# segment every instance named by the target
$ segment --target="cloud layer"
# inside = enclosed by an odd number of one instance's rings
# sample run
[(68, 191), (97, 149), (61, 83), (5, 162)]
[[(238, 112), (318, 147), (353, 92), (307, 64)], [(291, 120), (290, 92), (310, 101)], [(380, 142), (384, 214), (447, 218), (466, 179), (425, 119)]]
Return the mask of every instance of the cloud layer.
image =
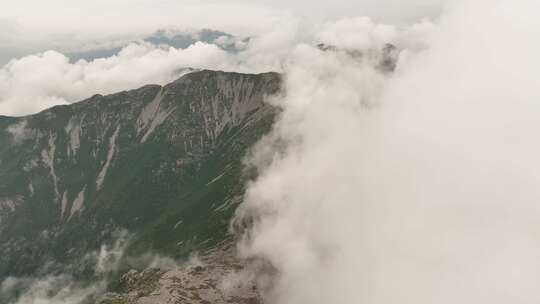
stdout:
[[(335, 53), (325, 53), (306, 45), (297, 47), (287, 68), (286, 96), (275, 101), (284, 111), (272, 134), (261, 143), (251, 158), (251, 164), (259, 168), (260, 176), (250, 187), (238, 217), (251, 216), (255, 223), (242, 246), (247, 256), (267, 259), (278, 271), (265, 296), (269, 303), (417, 303), (534, 303), (540, 300), (536, 284), (540, 277), (538, 257), (540, 250), (538, 239), (540, 208), (537, 131), (540, 127), (540, 91), (538, 83), (539, 20), (533, 16), (539, 5), (536, 1), (460, 1), (445, 14), (431, 34), (425, 48), (403, 50), (394, 75), (381, 74), (370, 62), (359, 63)], [(364, 45), (365, 36), (356, 41), (342, 40), (346, 43)]]
[[(130, 44), (122, 49), (117, 55), (90, 61), (80, 60), (72, 63), (67, 56), (57, 51), (48, 51), (12, 60), (0, 69), (0, 113), (4, 115), (20, 115), (31, 114), (52, 106), (79, 101), (95, 94), (107, 94), (139, 87), (148, 84), (165, 84), (179, 77), (185, 68), (208, 69), (255, 73), (271, 71), (282, 72), (291, 52), (297, 45), (305, 43), (313, 45), (322, 42), (348, 49), (366, 49), (370, 43), (377, 43), (380, 47), (386, 41), (403, 40), (394, 26), (376, 24), (367, 17), (348, 18), (336, 22), (318, 23), (311, 23), (299, 18), (286, 18), (278, 27), (251, 38), (249, 44), (243, 45), (240, 52), (227, 52), (214, 44), (196, 43), (185, 49), (161, 46), (142, 41)], [(425, 32), (410, 28), (407, 33), (414, 33), (423, 39)]]
[(7, 115), (18, 115), (32, 113), (54, 105), (77, 101), (98, 93), (105, 94), (135, 88), (151, 83), (164, 84), (179, 76), (182, 68), (193, 67), (203, 68), (210, 67), (220, 67), (222, 63), (226, 63), (228, 54), (214, 45), (198, 43), (184, 50), (171, 48), (164, 49), (148, 44), (132, 44), (124, 48), (118, 55), (89, 62), (82, 60), (72, 64), (65, 55), (52, 50), (41, 54), (28, 56), (12, 61), (0, 70), (0, 113)]
[[(224, 3), (211, 0), (197, 1), (142, 0), (132, 1), (119, 0), (109, 1), (74, 1), (54, 0), (44, 3), (27, 0), (10, 3), (0, 14), (0, 66), (0, 98), (0, 115), (20, 115), (31, 114), (54, 105), (75, 102), (98, 93), (105, 94), (136, 87), (150, 83), (163, 84), (174, 79), (178, 75), (175, 71), (187, 67), (232, 70), (251, 72), (274, 70), (280, 72), (286, 57), (294, 45), (319, 40), (346, 45), (348, 41), (332, 41), (338, 37), (348, 36), (355, 31), (365, 31), (370, 25), (370, 19), (360, 23), (354, 17), (334, 23), (333, 19), (350, 16), (351, 12), (394, 22), (407, 22), (425, 16), (433, 17), (452, 0), (415, 0), (404, 7), (392, 0), (376, 1), (355, 1), (341, 0), (337, 3), (316, 3), (305, 1), (258, 1), (231, 0)], [(249, 50), (233, 59), (211, 45), (198, 44), (187, 50), (164, 49), (145, 43), (130, 44), (119, 55), (95, 61), (71, 63), (66, 59), (70, 54), (83, 52), (94, 47), (116, 47), (125, 45), (127, 41), (139, 40), (160, 28), (172, 28), (180, 29), (211, 28), (227, 31), (242, 37), (248, 36), (257, 37)], [(381, 31), (391, 31), (391, 27), (380, 27)]]

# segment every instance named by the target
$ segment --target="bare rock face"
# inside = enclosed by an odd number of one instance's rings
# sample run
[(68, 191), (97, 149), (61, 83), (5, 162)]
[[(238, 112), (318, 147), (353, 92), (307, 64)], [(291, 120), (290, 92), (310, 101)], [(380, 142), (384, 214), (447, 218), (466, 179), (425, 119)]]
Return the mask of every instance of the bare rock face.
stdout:
[(118, 291), (106, 294), (97, 303), (102, 304), (125, 303), (134, 304), (189, 303), (198, 304), (240, 303), (251, 304), (262, 303), (256, 286), (253, 281), (246, 279), (241, 272), (245, 266), (245, 262), (238, 259), (235, 254), (232, 243), (226, 242), (200, 256), (193, 258), (188, 262), (166, 271), (156, 268), (149, 268), (141, 271), (133, 270), (128, 271), (120, 278)]
[[(267, 97), (278, 92), (281, 84), (281, 75), (270, 73), (254, 75), (197, 70), (165, 86), (149, 85), (139, 89), (106, 96), (98, 95), (76, 104), (55, 107), (35, 115), (16, 118), (0, 116), (0, 277), (32, 275), (37, 272), (68, 271), (77, 277), (92, 276), (82, 257), (113, 240), (114, 231), (127, 230), (132, 237), (125, 255), (139, 255), (146, 252), (157, 252), (176, 258), (185, 257), (195, 251), (207, 251), (228, 238), (228, 224), (243, 194), (245, 177), (242, 168), (242, 160), (248, 148), (270, 129), (277, 110), (265, 102)], [(218, 283), (216, 276), (225, 275), (225, 265), (235, 266), (233, 261), (210, 254), (208, 258), (216, 263), (199, 269), (126, 274), (126, 284), (145, 295), (137, 298), (140, 303), (153, 303), (153, 298), (166, 295), (171, 286), (185, 286), (186, 297), (200, 297), (201, 304), (207, 298), (217, 297), (203, 287)], [(136, 287), (138, 276), (162, 286), (146, 295), (151, 286)]]

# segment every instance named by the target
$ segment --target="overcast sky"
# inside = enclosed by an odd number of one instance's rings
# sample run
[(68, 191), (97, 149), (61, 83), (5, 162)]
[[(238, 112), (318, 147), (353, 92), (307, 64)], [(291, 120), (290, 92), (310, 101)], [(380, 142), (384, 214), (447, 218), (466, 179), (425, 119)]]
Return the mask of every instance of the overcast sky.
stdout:
[(378, 21), (396, 24), (410, 23), (425, 17), (435, 17), (448, 0), (378, 0), (345, 0), (323, 1), (301, 0), (221, 0), (95, 0), (91, 1), (73, 0), (51, 0), (47, 1), (29, 0), (17, 0), (4, 4), (0, 13), (0, 64), (4, 63), (12, 57), (50, 49), (60, 50), (74, 47), (82, 41), (133, 36), (137, 34), (147, 33), (163, 27), (196, 28), (209, 28), (222, 30), (239, 35), (254, 35), (268, 30), (284, 20), (289, 20), (291, 16), (304, 20), (323, 21), (347, 17), (369, 16)]

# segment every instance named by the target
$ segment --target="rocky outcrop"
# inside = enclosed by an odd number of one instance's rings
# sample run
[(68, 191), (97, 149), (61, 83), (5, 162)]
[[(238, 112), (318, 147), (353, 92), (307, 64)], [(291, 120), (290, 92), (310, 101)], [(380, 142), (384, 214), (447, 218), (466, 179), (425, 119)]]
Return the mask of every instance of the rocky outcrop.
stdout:
[(242, 272), (245, 266), (245, 261), (238, 259), (234, 251), (234, 246), (229, 241), (217, 246), (211, 250), (199, 256), (193, 257), (187, 262), (167, 270), (156, 268), (149, 268), (142, 270), (131, 270), (124, 273), (118, 281), (116, 291), (107, 293), (98, 300), (98, 304), (111, 304), (115, 303), (134, 304), (188, 303), (199, 304), (217, 304), (222, 303), (253, 304), (262, 303), (261, 299), (253, 280), (246, 279)]

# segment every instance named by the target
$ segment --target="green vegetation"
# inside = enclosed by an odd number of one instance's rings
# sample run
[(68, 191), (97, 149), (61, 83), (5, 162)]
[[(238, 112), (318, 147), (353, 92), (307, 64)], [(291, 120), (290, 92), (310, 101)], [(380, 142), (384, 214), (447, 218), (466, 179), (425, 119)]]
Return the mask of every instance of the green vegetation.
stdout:
[(245, 177), (242, 172), (242, 159), (246, 152), (271, 126), (276, 110), (263, 102), (265, 97), (279, 90), (280, 76), (272, 73), (255, 75), (206, 71), (189, 74), (165, 87), (153, 85), (108, 96), (97, 95), (77, 104), (56, 107), (32, 116), (17, 118), (0, 117), (0, 253), (0, 276), (33, 274), (38, 269), (59, 267), (81, 277), (92, 277), (94, 263), (83, 257), (112, 241), (117, 230), (127, 229), (133, 236), (126, 255), (138, 255), (148, 252), (157, 252), (176, 257), (186, 257), (190, 252), (210, 247), (228, 236), (228, 224), (242, 196)]

